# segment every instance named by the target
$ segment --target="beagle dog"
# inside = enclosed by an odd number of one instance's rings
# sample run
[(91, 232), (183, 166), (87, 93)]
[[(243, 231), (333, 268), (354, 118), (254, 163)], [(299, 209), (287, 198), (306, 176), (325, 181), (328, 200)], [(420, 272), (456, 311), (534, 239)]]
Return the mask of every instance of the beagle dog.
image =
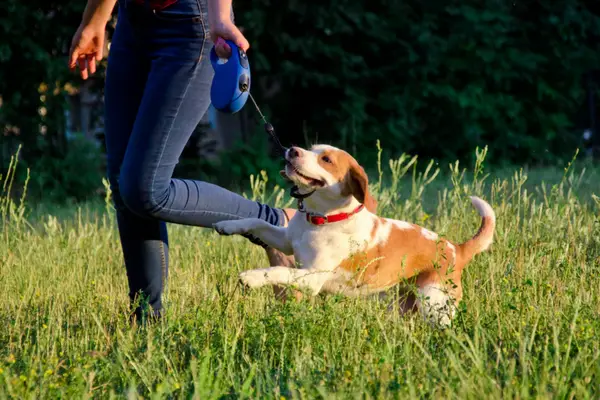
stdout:
[(282, 175), (294, 183), (300, 198), (298, 211), (286, 227), (277, 227), (257, 218), (218, 222), (213, 228), (222, 235), (244, 234), (250, 233), (272, 247), (288, 255), (293, 255), (300, 267), (273, 266), (269, 268), (248, 270), (240, 274), (240, 280), (246, 287), (257, 288), (267, 285), (290, 287), (310, 294), (329, 293), (351, 296), (362, 296), (380, 293), (400, 284), (416, 285), (416, 296), (408, 307), (418, 309), (425, 319), (441, 327), (450, 325), (462, 296), (461, 276), (464, 269), (475, 255), (486, 250), (492, 244), (495, 227), (495, 213), (488, 203), (477, 197), (471, 197), (472, 203), (482, 219), (478, 232), (464, 243), (456, 244), (422, 227), (408, 222), (379, 217), (375, 213), (377, 204), (369, 192), (367, 175), (355, 159), (345, 151), (328, 145), (316, 145), (308, 150), (293, 146), (285, 153), (286, 165)]

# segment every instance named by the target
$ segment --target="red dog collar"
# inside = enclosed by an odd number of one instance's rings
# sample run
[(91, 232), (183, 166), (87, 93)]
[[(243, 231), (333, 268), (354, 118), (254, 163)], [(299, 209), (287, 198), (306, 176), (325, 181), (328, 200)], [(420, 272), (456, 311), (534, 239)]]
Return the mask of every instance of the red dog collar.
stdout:
[(306, 214), (306, 218), (308, 222), (314, 225), (322, 225), (334, 222), (338, 222), (347, 219), (361, 211), (365, 205), (361, 204), (355, 209), (349, 213), (342, 213), (330, 215), (323, 215), (315, 213), (311, 213), (307, 212)]

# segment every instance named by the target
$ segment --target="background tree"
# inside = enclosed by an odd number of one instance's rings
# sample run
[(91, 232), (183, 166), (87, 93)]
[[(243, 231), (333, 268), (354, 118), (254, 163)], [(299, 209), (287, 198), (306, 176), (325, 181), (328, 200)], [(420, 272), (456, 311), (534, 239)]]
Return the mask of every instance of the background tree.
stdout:
[(304, 142), (304, 137), (337, 143), (349, 149), (371, 149), (378, 137), (384, 148), (395, 154), (405, 151), (439, 159), (465, 158), (477, 146), (489, 144), (491, 161), (540, 162), (572, 154), (582, 132), (573, 132), (577, 112), (585, 106), (585, 88), (581, 79), (587, 72), (600, 66), (599, 38), (600, 22), (597, 6), (591, 2), (572, 0), (557, 2), (478, 0), (457, 1), (415, 0), (323, 1), (311, 4), (295, 0), (279, 2), (260, 0), (237, 4), (238, 18), (244, 25), (251, 41), (255, 75), (266, 76), (281, 83), (279, 92), (261, 100), (269, 105), (280, 132), (295, 142)]
[[(325, 0), (317, 2), (256, 0), (233, 3), (237, 20), (250, 40), (254, 94), (286, 143), (329, 142), (350, 150), (365, 163), (373, 163), (377, 138), (390, 157), (405, 152), (440, 161), (469, 160), (475, 146), (490, 145), (489, 163), (545, 163), (572, 156), (591, 115), (598, 113), (588, 107), (587, 96), (596, 90), (587, 78), (600, 67), (600, 5), (589, 0), (567, 0), (559, 2), (480, 0), (352, 0)], [(23, 144), (22, 163), (34, 168), (32, 188), (42, 196), (84, 198), (100, 186), (102, 147), (79, 140), (68, 140), (66, 133), (67, 98), (77, 93), (81, 80), (67, 69), (65, 59), (73, 33), (80, 22), (84, 1), (29, 1), (5, 0), (0, 18), (0, 132), (2, 156), (0, 169), (5, 167), (17, 144)], [(231, 171), (219, 183), (229, 185), (245, 179), (249, 170), (278, 168), (277, 162), (265, 155), (266, 137), (258, 121), (252, 120), (240, 142), (225, 152)], [(211, 170), (204, 162), (182, 160), (187, 175), (208, 178)], [(100, 91), (103, 85), (102, 68), (93, 86)], [(249, 108), (244, 115), (256, 116)]]

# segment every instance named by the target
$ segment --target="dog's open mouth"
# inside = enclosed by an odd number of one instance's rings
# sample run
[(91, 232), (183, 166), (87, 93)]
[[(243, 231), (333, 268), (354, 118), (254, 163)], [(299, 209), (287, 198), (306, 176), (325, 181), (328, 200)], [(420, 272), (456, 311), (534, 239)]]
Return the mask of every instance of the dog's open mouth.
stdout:
[(322, 187), (325, 185), (325, 181), (310, 177), (302, 173), (290, 162), (286, 160), (286, 173), (290, 179), (289, 175), (292, 174), (299, 178), (303, 183), (310, 186)]

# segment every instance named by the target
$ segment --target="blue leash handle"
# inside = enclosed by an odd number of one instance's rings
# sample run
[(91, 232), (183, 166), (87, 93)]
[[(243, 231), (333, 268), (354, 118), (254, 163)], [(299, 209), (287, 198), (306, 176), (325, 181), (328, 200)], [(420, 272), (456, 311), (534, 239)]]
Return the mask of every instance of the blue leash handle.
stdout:
[(248, 98), (251, 84), (250, 65), (246, 53), (231, 41), (226, 40), (226, 42), (231, 48), (231, 55), (229, 59), (221, 61), (217, 55), (215, 50), (215, 46), (211, 49), (210, 56), (210, 60), (215, 73), (212, 82), (210, 95), (213, 106), (219, 111), (232, 114), (237, 112), (242, 109)]
[[(210, 60), (215, 73), (213, 79), (211, 87), (211, 101), (214, 107), (219, 111), (232, 114), (237, 112), (242, 109), (250, 95), (250, 86), (251, 82), (249, 62), (246, 53), (232, 42), (226, 39), (226, 43), (231, 47), (232, 53), (229, 59), (220, 61), (213, 46), (210, 53)], [(264, 127), (266, 132), (270, 135), (275, 142), (280, 153), (283, 157), (288, 149), (283, 146), (277, 137), (273, 127), (265, 118), (258, 107), (255, 102), (256, 108), (265, 123)]]

